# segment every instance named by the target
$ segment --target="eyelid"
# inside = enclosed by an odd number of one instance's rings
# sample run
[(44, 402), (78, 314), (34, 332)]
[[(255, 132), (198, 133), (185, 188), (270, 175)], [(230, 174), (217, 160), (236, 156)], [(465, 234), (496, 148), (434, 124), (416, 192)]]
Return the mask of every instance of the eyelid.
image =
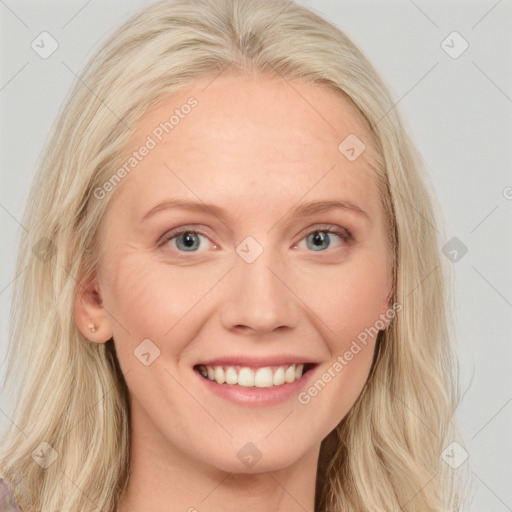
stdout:
[(354, 238), (350, 230), (342, 226), (334, 224), (321, 224), (315, 224), (303, 230), (300, 235), (300, 240), (306, 236), (314, 232), (320, 231), (325, 231), (329, 232), (343, 236), (348, 239), (352, 239)]
[[(186, 232), (190, 232), (198, 234), (203, 236), (211, 240), (211, 235), (207, 234), (204, 230), (193, 225), (182, 225), (165, 232), (157, 241), (157, 246), (160, 246), (166, 243), (171, 239), (177, 236)], [(218, 245), (213, 242), (212, 243), (214, 245)]]

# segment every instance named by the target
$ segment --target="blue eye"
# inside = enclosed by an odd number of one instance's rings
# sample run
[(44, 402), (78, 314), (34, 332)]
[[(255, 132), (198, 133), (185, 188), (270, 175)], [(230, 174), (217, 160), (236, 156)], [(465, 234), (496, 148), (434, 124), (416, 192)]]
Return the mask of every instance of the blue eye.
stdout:
[[(328, 225), (308, 231), (301, 241), (306, 241), (306, 247), (315, 252), (324, 252), (333, 245), (332, 235), (339, 239), (338, 245), (346, 245), (352, 238), (351, 234), (344, 228)], [(158, 245), (161, 246), (170, 244), (180, 252), (201, 252), (208, 249), (206, 245), (202, 250), (200, 247), (201, 237), (209, 240), (208, 236), (191, 229), (182, 228), (178, 228), (164, 235)], [(299, 246), (298, 243), (294, 248)]]
[(351, 238), (351, 234), (345, 229), (332, 226), (324, 228), (318, 228), (308, 233), (303, 240), (306, 240), (306, 247), (316, 252), (320, 251), (323, 252), (331, 246), (332, 240), (332, 234), (340, 240), (342, 245), (346, 244)]
[(175, 244), (176, 248), (180, 251), (187, 252), (201, 252), (197, 250), (200, 243), (200, 237), (208, 238), (201, 234), (196, 231), (190, 230), (183, 230), (176, 232), (172, 232), (166, 235), (162, 241), (162, 244), (170, 242), (175, 239)]
[(311, 245), (306, 245), (315, 251), (326, 249), (330, 246), (331, 242), (330, 238), (333, 233), (325, 231), (316, 231), (309, 235), (305, 239), (307, 244), (309, 238)]

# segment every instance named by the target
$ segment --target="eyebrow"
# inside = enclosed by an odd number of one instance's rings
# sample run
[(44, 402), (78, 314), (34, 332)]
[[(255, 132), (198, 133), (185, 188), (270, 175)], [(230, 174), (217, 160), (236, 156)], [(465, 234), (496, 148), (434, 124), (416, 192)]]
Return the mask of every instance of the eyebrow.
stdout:
[[(174, 209), (181, 209), (212, 214), (221, 219), (233, 224), (235, 219), (222, 208), (216, 205), (188, 200), (176, 199), (168, 199), (159, 202), (152, 208), (144, 214), (140, 221), (142, 223), (161, 210)], [(299, 217), (305, 217), (335, 209), (348, 210), (353, 211), (366, 217), (367, 220), (371, 222), (370, 217), (367, 212), (357, 205), (348, 201), (326, 200), (324, 201), (315, 201), (299, 205), (293, 208), (284, 216)]]

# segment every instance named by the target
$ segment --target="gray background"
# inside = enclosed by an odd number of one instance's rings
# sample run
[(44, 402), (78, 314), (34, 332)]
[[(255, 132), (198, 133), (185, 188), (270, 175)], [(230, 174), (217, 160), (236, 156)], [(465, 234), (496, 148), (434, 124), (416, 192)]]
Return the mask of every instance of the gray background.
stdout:
[[(461, 384), (465, 394), (457, 415), (468, 445), (469, 464), (477, 486), (471, 512), (512, 511), (512, 443), (510, 434), (512, 423), (511, 321), (512, 315), (512, 175), (511, 171), (512, 123), (512, 5), (510, 0), (456, 1), (397, 0), (392, 2), (366, 1), (304, 0), (300, 1), (339, 26), (363, 50), (388, 83), (423, 156), (445, 220), (446, 242), (456, 236), (469, 251), (453, 264), (456, 276), (455, 292)], [(148, 3), (141, 0), (117, 1), (81, 0), (45, 2), (0, 0), (1, 45), (0, 90), (0, 230), (2, 237), (0, 261), (0, 377), (4, 374), (9, 304), (14, 276), (14, 244), (31, 178), (50, 129), (73, 80), (101, 40), (135, 9)], [(60, 47), (45, 60), (30, 47), (33, 40), (45, 30), (57, 40)], [(440, 44), (455, 30), (470, 44), (467, 50), (455, 59), (448, 55)], [(7, 425), (15, 398), (0, 393), (0, 431)], [(447, 39), (453, 53), (460, 49), (461, 40)]]

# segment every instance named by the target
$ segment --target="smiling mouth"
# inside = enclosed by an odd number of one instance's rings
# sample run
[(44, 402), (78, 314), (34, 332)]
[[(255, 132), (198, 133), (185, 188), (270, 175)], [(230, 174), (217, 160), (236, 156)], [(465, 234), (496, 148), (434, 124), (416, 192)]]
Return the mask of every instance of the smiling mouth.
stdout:
[(238, 365), (234, 366), (221, 366), (216, 365), (212, 366), (203, 364), (195, 365), (194, 369), (204, 378), (219, 384), (236, 385), (246, 387), (253, 387), (264, 388), (281, 386), (299, 380), (302, 376), (313, 368), (317, 364), (311, 363), (305, 363), (303, 364), (289, 364), (273, 366), (260, 367), (256, 368)]

